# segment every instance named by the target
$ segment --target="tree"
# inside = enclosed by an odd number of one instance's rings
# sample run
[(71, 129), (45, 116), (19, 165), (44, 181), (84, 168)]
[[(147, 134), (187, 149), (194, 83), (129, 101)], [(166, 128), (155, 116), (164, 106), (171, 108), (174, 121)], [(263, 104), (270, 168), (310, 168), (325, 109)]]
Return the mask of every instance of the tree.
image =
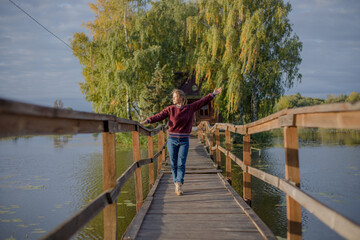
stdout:
[(171, 103), (170, 93), (173, 86), (165, 84), (172, 76), (166, 69), (166, 65), (161, 69), (158, 63), (155, 69), (151, 82), (146, 86), (144, 90), (141, 94), (140, 101), (140, 109), (142, 110), (143, 120), (147, 116), (151, 116), (155, 114), (160, 112), (163, 108)]
[[(83, 33), (74, 33), (72, 43), (74, 55), (78, 57), (80, 62), (84, 66), (83, 73), (85, 82), (81, 84), (81, 88), (87, 100), (92, 102), (96, 111), (115, 115), (131, 119), (134, 114), (139, 118), (140, 110), (148, 106), (140, 106), (145, 103), (141, 98), (143, 91), (148, 91), (147, 87), (153, 80), (154, 72), (163, 69), (162, 74), (168, 75), (176, 71), (186, 70), (188, 53), (192, 47), (186, 40), (186, 17), (196, 14), (195, 9), (192, 3), (185, 3), (180, 0), (144, 1), (139, 0), (135, 1), (125, 0), (120, 1), (114, 0), (98, 0), (96, 4), (89, 4), (95, 13), (96, 20), (85, 25), (91, 32), (91, 37), (87, 36)], [(172, 77), (165, 77), (163, 83), (166, 90), (168, 86), (174, 87)]]
[(346, 102), (350, 102), (353, 103), (359, 101), (360, 101), (360, 94), (356, 92), (352, 92), (348, 97), (346, 100)]
[[(291, 10), (291, 5), (280, 0), (235, 1), (225, 0), (221, 1), (213, 0), (198, 0), (199, 10), (199, 15), (190, 19), (189, 40), (196, 42), (195, 59), (194, 64), (199, 82), (204, 75), (204, 90), (208, 91), (216, 85), (226, 85), (226, 93), (221, 99), (217, 99), (217, 103), (226, 102), (222, 107), (227, 113), (226, 118), (235, 113), (240, 113), (240, 123), (243, 119), (256, 120), (258, 113), (258, 107), (261, 101), (267, 101), (273, 105), (278, 98), (283, 94), (285, 88), (290, 88), (295, 81), (300, 81), (302, 76), (298, 72), (298, 66), (301, 62), (300, 53), (302, 45), (297, 36), (292, 34), (292, 29), (287, 15)], [(250, 98), (251, 108), (246, 105)], [(242, 112), (246, 115), (244, 119)]]

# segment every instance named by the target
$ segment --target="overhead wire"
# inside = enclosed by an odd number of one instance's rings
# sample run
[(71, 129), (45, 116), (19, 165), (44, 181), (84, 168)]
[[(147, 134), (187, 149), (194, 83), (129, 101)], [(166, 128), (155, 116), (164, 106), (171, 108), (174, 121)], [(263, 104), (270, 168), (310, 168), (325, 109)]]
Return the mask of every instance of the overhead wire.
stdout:
[[(70, 45), (63, 40), (50, 30), (47, 28), (37, 20), (33, 17), (27, 12), (12, 0), (9, 0), (9, 2), (10, 2), (15, 6), (29, 17), (35, 22), (48, 32), (72, 50), (76, 52)], [(84, 57), (90, 62), (89, 60), (85, 55)]]

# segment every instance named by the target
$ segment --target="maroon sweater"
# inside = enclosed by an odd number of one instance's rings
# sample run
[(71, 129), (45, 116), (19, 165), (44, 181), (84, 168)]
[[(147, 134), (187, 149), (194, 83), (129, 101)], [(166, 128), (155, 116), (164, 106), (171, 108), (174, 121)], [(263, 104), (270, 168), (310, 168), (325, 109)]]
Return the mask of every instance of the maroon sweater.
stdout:
[(172, 105), (166, 108), (159, 113), (147, 119), (150, 123), (154, 123), (165, 119), (169, 117), (169, 137), (189, 137), (192, 130), (193, 118), (193, 114), (197, 111), (202, 107), (210, 102), (215, 96), (211, 93), (199, 100), (193, 103), (185, 105), (180, 107), (176, 105)]

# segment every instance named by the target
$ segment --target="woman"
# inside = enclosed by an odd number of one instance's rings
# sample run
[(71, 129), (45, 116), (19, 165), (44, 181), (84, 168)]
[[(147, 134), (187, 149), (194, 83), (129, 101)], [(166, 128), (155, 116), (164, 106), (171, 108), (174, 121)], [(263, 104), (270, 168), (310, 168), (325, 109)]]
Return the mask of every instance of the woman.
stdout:
[(172, 173), (175, 186), (175, 193), (179, 196), (183, 194), (182, 185), (184, 183), (185, 167), (189, 146), (189, 137), (192, 130), (193, 120), (193, 114), (202, 107), (210, 102), (217, 95), (221, 93), (222, 89), (221, 87), (216, 89), (211, 93), (199, 100), (191, 104), (187, 104), (187, 100), (185, 94), (182, 90), (176, 89), (172, 92), (174, 105), (169, 106), (159, 113), (141, 122), (141, 124), (154, 123), (169, 118), (169, 138), (167, 144), (171, 166)]

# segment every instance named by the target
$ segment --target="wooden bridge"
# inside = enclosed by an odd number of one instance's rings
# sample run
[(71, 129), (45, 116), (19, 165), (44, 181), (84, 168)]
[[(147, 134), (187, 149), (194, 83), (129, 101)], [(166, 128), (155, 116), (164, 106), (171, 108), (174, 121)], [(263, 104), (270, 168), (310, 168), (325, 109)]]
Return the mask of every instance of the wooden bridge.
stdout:
[[(42, 239), (68, 239), (72, 236), (103, 210), (104, 214), (104, 239), (117, 239), (116, 200), (126, 182), (134, 173), (137, 210), (137, 214), (122, 238), (129, 239), (166, 239), (170, 238), (205, 239), (215, 238), (219, 239), (275, 239), (274, 235), (251, 209), (251, 175), (276, 187), (285, 193), (287, 202), (288, 239), (301, 239), (301, 207), (305, 208), (333, 230), (346, 239), (357, 239), (360, 234), (360, 226), (356, 223), (318, 201), (300, 189), (297, 127), (311, 127), (360, 129), (360, 102), (353, 104), (333, 104), (284, 110), (250, 124), (240, 125), (217, 123), (212, 127), (206, 122), (202, 122), (199, 126), (198, 136), (206, 145), (217, 166), (215, 167), (203, 147), (196, 139), (191, 139), (184, 189), (185, 194), (179, 197), (174, 194), (174, 189), (169, 169), (161, 168), (165, 162), (165, 141), (166, 129), (163, 125), (153, 129), (147, 129), (136, 122), (109, 115), (87, 113), (61, 109), (56, 109), (0, 99), (0, 137), (31, 135), (94, 133), (102, 133), (103, 141), (103, 172), (104, 192), (68, 220), (46, 235)], [(251, 166), (250, 147), (250, 135), (279, 128), (284, 128), (285, 168), (285, 179), (278, 178)], [(132, 132), (134, 163), (117, 179), (115, 156), (116, 150), (115, 132)], [(243, 169), (243, 199), (231, 187), (231, 160)], [(243, 160), (231, 153), (231, 133), (243, 135)], [(149, 182), (151, 190), (143, 201), (141, 167), (149, 163)], [(148, 136), (148, 159), (140, 159), (139, 133)], [(221, 165), (221, 153), (226, 155), (226, 171), (225, 178), (217, 170)], [(159, 153), (153, 154), (153, 137), (158, 134)], [(225, 149), (220, 144), (220, 131), (225, 131)], [(155, 182), (154, 161), (158, 161), (158, 177)]]

